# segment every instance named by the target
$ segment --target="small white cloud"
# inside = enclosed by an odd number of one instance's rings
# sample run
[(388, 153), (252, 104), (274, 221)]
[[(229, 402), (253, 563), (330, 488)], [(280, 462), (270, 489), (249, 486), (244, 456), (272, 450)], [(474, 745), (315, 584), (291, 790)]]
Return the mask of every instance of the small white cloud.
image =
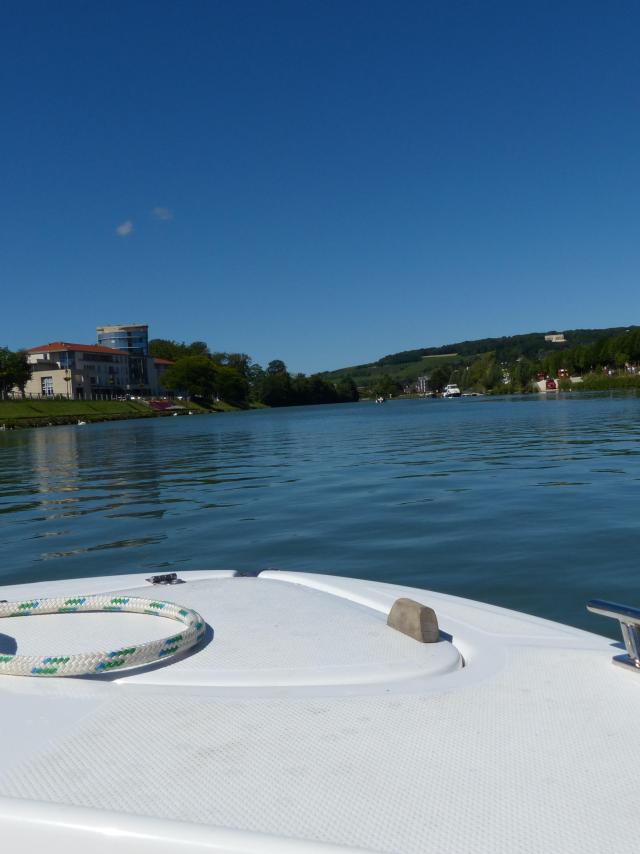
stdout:
[(164, 221), (168, 221), (173, 219), (173, 214), (171, 210), (165, 207), (156, 207), (152, 209), (152, 214), (156, 219)]
[(133, 231), (133, 223), (130, 219), (118, 225), (115, 230), (117, 235), (122, 237), (127, 236)]

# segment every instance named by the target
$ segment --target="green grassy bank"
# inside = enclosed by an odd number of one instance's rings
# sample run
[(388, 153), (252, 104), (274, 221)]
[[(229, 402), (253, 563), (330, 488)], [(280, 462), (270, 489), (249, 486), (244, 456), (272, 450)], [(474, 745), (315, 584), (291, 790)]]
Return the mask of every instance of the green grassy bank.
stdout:
[[(172, 416), (174, 411), (165, 412), (152, 410), (144, 403), (137, 401), (91, 401), (57, 399), (53, 400), (0, 400), (0, 427), (8, 428), (50, 426), (66, 424), (75, 424), (79, 420), (90, 422)], [(192, 401), (180, 401), (178, 405), (184, 407), (183, 411), (185, 415), (190, 411), (195, 414), (202, 414), (220, 412), (237, 412), (240, 408), (223, 402), (214, 403), (208, 408)]]
[(582, 390), (586, 391), (591, 390), (611, 390), (640, 389), (640, 375), (626, 374), (619, 374), (611, 376), (603, 373), (592, 373), (584, 376), (583, 381), (579, 386), (572, 386), (576, 390)]
[[(87, 422), (139, 418), (155, 417), (159, 415), (143, 403), (135, 401), (103, 401), (57, 400), (12, 400), (0, 401), (0, 426), (4, 425), (7, 428), (44, 426), (75, 423), (80, 419)], [(200, 407), (189, 404), (190, 409), (201, 411)]]

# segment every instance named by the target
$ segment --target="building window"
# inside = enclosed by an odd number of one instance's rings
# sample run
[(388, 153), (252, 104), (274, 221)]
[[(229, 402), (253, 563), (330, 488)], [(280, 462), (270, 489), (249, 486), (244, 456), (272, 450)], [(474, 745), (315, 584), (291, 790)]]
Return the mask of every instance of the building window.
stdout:
[(53, 387), (53, 377), (49, 376), (41, 377), (41, 391), (43, 396), (53, 396), (54, 392)]

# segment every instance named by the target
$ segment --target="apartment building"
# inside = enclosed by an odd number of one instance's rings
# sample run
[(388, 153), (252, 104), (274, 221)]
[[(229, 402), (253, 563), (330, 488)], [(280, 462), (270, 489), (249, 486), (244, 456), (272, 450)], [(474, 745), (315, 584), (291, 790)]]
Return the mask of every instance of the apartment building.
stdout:
[(54, 342), (26, 349), (27, 356), (33, 375), (25, 387), (25, 394), (47, 397), (52, 396), (66, 396), (73, 399), (102, 399), (126, 394), (130, 386), (128, 356), (119, 350), (98, 345), (91, 345), (63, 342)]
[(54, 342), (25, 350), (33, 373), (24, 390), (27, 396), (42, 397), (64, 396), (73, 399), (108, 399), (129, 395), (153, 396), (163, 393), (161, 381), (162, 374), (172, 362), (147, 356), (144, 357), (144, 383), (140, 377), (140, 364), (137, 356), (131, 357), (126, 351), (101, 345), (80, 344), (64, 342)]
[(154, 384), (154, 371), (153, 360), (149, 358), (148, 345), (148, 325), (137, 323), (102, 326), (98, 326), (96, 330), (98, 345), (114, 348), (126, 353), (129, 358), (129, 368), (130, 384), (133, 389), (141, 394), (149, 393)]
[(421, 375), (423, 376), (418, 376), (415, 382), (415, 389), (418, 393), (422, 394), (426, 394), (430, 391), (429, 384), (429, 378), (425, 375)]

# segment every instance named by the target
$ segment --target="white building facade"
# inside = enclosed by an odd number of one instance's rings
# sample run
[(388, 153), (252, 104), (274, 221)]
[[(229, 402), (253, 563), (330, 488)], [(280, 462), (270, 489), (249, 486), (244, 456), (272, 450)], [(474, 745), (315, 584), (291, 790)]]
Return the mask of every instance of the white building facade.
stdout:
[(125, 394), (129, 383), (129, 368), (127, 356), (118, 350), (97, 345), (87, 345), (64, 342), (52, 342), (26, 350), (28, 361), (32, 370), (32, 376), (26, 385), (24, 391), (27, 396), (42, 397), (64, 396), (73, 399), (107, 399)]
[(31, 378), (24, 387), (26, 397), (66, 397), (70, 399), (108, 399), (130, 396), (153, 396), (162, 394), (161, 375), (172, 362), (144, 355), (144, 379), (140, 375), (140, 356), (129, 356), (126, 351), (101, 345), (76, 344), (65, 342), (53, 342), (26, 350), (32, 373)]

